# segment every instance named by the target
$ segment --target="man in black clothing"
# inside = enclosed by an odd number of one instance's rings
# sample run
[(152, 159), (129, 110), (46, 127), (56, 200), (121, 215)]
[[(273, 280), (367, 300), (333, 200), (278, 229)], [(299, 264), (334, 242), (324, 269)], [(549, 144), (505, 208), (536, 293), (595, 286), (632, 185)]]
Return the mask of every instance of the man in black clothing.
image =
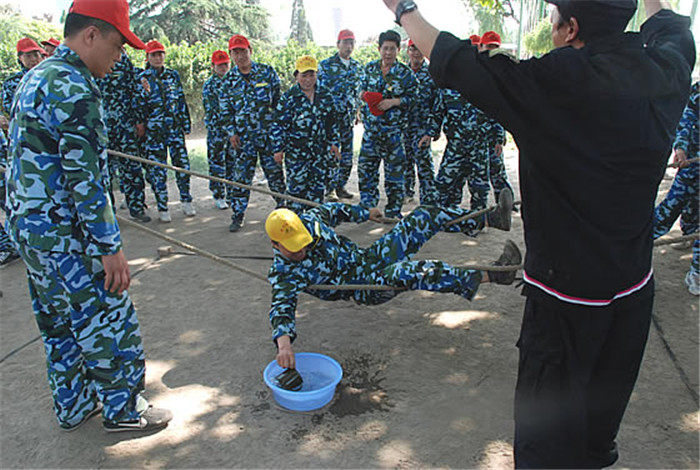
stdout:
[(521, 468), (572, 468), (609, 466), (618, 459), (615, 437), (635, 383), (647, 339), (653, 302), (652, 237), (654, 203), (677, 125), (688, 97), (695, 52), (689, 19), (663, 7), (660, 0), (645, 0), (647, 19), (639, 34), (622, 32), (636, 10), (636, 0), (546, 0), (554, 4), (552, 36), (556, 49), (542, 58), (516, 62), (503, 55), (479, 54), (476, 47), (426, 23), (412, 0), (384, 0), (419, 49), (431, 58), (430, 70), (438, 86), (456, 89), (512, 133), (520, 149), (520, 186), (527, 253), (524, 272), (526, 304), (520, 338), (520, 358), (515, 397), (515, 464)]

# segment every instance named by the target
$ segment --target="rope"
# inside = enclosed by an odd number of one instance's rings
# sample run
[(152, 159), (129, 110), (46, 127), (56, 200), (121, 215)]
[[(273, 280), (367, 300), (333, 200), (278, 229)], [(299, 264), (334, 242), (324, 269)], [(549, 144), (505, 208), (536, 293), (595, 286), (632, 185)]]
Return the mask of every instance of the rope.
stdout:
[[(700, 157), (696, 158), (686, 160), (686, 163), (690, 164), (698, 162), (700, 162)], [(677, 168), (680, 166), (679, 163), (670, 163), (672, 164), (668, 164), (667, 167), (672, 168)]]

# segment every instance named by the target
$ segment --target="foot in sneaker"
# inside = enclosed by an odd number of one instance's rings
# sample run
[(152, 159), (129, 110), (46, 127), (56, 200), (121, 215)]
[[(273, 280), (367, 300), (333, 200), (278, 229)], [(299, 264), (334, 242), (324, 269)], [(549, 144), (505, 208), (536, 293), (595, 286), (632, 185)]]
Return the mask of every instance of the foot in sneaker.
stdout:
[(75, 431), (88, 421), (91, 418), (102, 412), (103, 408), (102, 403), (98, 402), (94, 409), (87, 414), (79, 423), (71, 426), (69, 425), (61, 425), (61, 429), (64, 431), (69, 432)]
[(510, 231), (512, 223), (512, 213), (514, 201), (512, 191), (505, 189), (499, 194), (498, 206), (492, 211), (487, 214), (487, 225), (505, 231)]
[(141, 213), (135, 214), (134, 213), (130, 214), (130, 217), (135, 220), (144, 223), (150, 222), (152, 218), (143, 212)]
[(234, 221), (233, 219), (229, 227), (229, 231), (233, 233), (241, 230), (243, 222), (240, 220), (235, 219)]
[(227, 209), (229, 207), (227, 203), (224, 199), (215, 199), (215, 204), (218, 209), (223, 210)]
[[(520, 251), (516, 244), (512, 240), (507, 240), (502, 253), (498, 259), (492, 264), (495, 266), (519, 266), (522, 261), (522, 256)], [(514, 282), (517, 270), (514, 269), (510, 271), (487, 271), (489, 279), (489, 282), (492, 282), (503, 285), (509, 285)]]
[(326, 194), (325, 198), (325, 202), (336, 202), (338, 201), (338, 197), (335, 190), (332, 190)]
[(700, 273), (693, 273), (691, 270), (686, 273), (685, 282), (688, 288), (689, 293), (695, 296), (700, 295)]
[(165, 409), (155, 408), (149, 404), (145, 411), (144, 410), (136, 420), (128, 420), (116, 422), (103, 421), (103, 427), (106, 432), (118, 432), (137, 431), (146, 432), (164, 428), (171, 421), (173, 416), (171, 411)]
[(165, 223), (169, 223), (172, 221), (170, 213), (166, 210), (167, 211), (159, 211), (159, 218), (160, 222)]
[(4, 268), (20, 258), (20, 255), (14, 250), (10, 251), (4, 251), (0, 252), (0, 268)]
[(336, 194), (338, 198), (345, 199), (351, 199), (355, 196), (353, 194), (349, 192), (343, 187), (336, 189)]
[(182, 209), (186, 217), (192, 217), (196, 215), (196, 211), (191, 202), (182, 202), (181, 205), (182, 205)]

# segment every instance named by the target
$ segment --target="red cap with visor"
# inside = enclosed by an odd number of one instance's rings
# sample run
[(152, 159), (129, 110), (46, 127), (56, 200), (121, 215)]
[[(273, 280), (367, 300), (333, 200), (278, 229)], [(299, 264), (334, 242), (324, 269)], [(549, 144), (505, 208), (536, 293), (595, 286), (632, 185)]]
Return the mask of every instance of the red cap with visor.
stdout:
[(347, 29), (344, 29), (339, 32), (337, 41), (340, 41), (348, 39), (356, 40), (354, 33), (351, 30)]
[(236, 49), (250, 49), (250, 44), (247, 38), (242, 35), (238, 34), (232, 36), (229, 40), (228, 44), (229, 50)]
[(501, 38), (499, 34), (494, 31), (486, 31), (482, 36), (481, 40), (481, 44), (485, 45), (489, 45), (496, 44), (500, 46), (501, 42)]
[(230, 63), (230, 59), (228, 53), (224, 51), (220, 50), (218, 50), (213, 52), (212, 56), (211, 61), (213, 65), (219, 65), (223, 64)]
[(37, 51), (43, 54), (46, 54), (46, 51), (38, 45), (35, 41), (30, 38), (25, 37), (21, 39), (17, 42), (17, 53), (27, 53)]
[(479, 35), (474, 34), (469, 37), (470, 40), (473, 45), (478, 45), (481, 43), (481, 39)]
[(58, 47), (60, 45), (60, 41), (52, 37), (47, 40), (41, 41), (41, 44), (44, 45), (49, 45), (54, 47)]
[(69, 12), (101, 20), (115, 27), (122, 35), (128, 44), (134, 48), (143, 50), (147, 46), (130, 30), (129, 7), (127, 0), (74, 0)]
[(162, 52), (165, 53), (165, 48), (163, 44), (156, 40), (150, 40), (145, 46), (145, 50), (147, 54), (158, 52)]

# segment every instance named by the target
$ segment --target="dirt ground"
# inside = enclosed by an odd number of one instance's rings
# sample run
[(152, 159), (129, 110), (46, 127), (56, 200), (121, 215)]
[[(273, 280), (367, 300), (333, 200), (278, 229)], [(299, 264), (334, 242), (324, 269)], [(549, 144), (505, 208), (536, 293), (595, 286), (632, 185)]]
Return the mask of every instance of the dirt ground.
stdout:
[[(202, 257), (178, 254), (158, 260), (157, 251), (165, 242), (130, 227), (121, 229), (134, 280), (129, 292), (137, 307), (147, 356), (147, 398), (156, 405), (172, 409), (175, 417), (167, 429), (152, 435), (104, 433), (97, 418), (73, 434), (60, 431), (55, 420), (46, 378), (44, 352), (33, 317), (21, 261), (0, 271), (2, 297), (0, 301), (0, 468), (395, 468), (440, 467), (490, 469), (512, 467), (512, 404), (517, 362), (517, 339), (524, 301), (518, 288), (484, 285), (472, 303), (452, 294), (408, 292), (379, 307), (363, 307), (350, 302), (322, 302), (306, 294), (299, 297), (297, 351), (313, 351), (331, 355), (343, 365), (345, 375), (333, 402), (322, 410), (299, 415), (278, 408), (262, 379), (262, 370), (274, 356), (268, 323), (269, 285)], [(619, 435), (621, 457), (614, 468), (698, 468), (700, 417), (698, 410), (698, 299), (687, 292), (683, 279), (690, 262), (690, 252), (667, 247), (655, 249), (657, 296), (654, 320), (641, 373)], [(170, 203), (174, 221), (167, 226), (154, 220), (148, 226), (219, 255), (271, 255), (262, 222), (274, 205), (267, 195), (253, 194), (244, 229), (235, 235), (228, 232), (229, 212), (216, 210), (205, 181), (192, 179), (198, 216), (186, 220), (177, 202)], [(419, 257), (447, 260), (457, 265), (493, 260), (506, 238), (512, 238), (523, 248), (521, 220), (516, 216), (512, 233), (488, 230), (472, 241), (460, 234), (439, 234), (425, 246)], [(340, 232), (367, 246), (390, 227), (367, 223), (342, 225)], [(265, 275), (269, 260), (239, 260), (241, 265)], [(507, 160), (511, 181), (516, 181), (514, 149), (510, 149)], [(155, 203), (149, 190), (147, 201), (155, 217)], [(175, 186), (170, 187), (171, 199), (177, 199)]]

